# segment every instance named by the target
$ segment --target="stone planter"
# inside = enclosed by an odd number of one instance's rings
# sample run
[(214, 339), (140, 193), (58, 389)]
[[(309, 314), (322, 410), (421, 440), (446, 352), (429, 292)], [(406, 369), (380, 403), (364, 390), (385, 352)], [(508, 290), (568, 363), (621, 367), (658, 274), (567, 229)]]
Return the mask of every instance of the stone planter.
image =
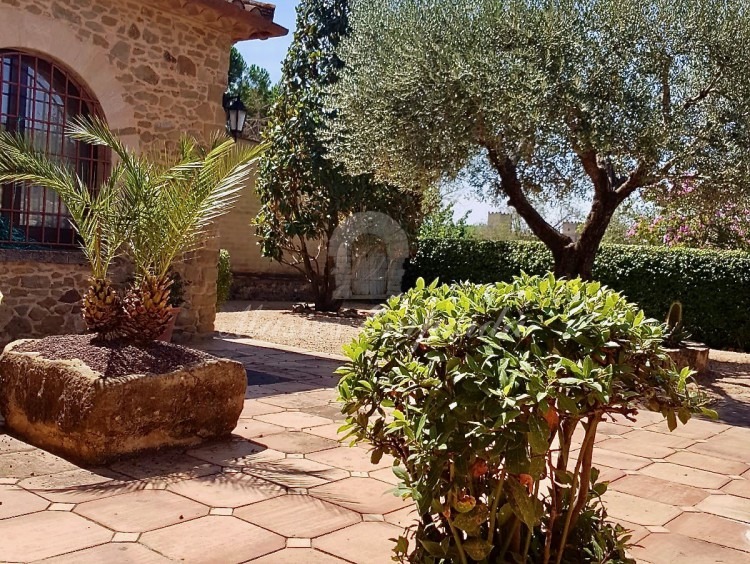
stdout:
[(701, 343), (689, 342), (685, 342), (684, 345), (678, 348), (665, 348), (665, 350), (675, 363), (678, 369), (689, 367), (700, 375), (706, 371), (709, 357), (709, 348)]
[(119, 377), (105, 377), (79, 360), (48, 360), (35, 353), (13, 351), (18, 345), (28, 341), (17, 341), (8, 345), (0, 358), (0, 413), (4, 416), (6, 428), (13, 434), (34, 445), (84, 465), (100, 465), (127, 455), (167, 447), (196, 445), (205, 441), (229, 436), (236, 425), (242, 410), (247, 380), (243, 364), (214, 357), (198, 361), (165, 374), (135, 374)]

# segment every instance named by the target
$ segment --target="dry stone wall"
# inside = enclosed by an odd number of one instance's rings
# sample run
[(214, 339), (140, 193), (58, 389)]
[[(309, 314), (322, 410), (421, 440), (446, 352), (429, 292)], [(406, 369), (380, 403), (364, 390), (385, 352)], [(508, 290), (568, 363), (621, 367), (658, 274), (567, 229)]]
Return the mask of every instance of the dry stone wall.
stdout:
[[(179, 4), (165, 0), (0, 0), (0, 49), (17, 49), (30, 51), (54, 60), (75, 75), (99, 101), (106, 120), (123, 138), (127, 144), (146, 153), (161, 154), (174, 148), (183, 133), (206, 141), (224, 126), (224, 114), (221, 103), (227, 79), (226, 72), (232, 35), (220, 27), (221, 23), (184, 10)], [(0, 339), (78, 330), (80, 304), (62, 301), (72, 299), (72, 289), (80, 293), (87, 271), (85, 265), (59, 262), (36, 255), (32, 260), (11, 263), (0, 257), (4, 271), (0, 279), (0, 289), (9, 299), (0, 306)], [(178, 320), (178, 328), (184, 338), (213, 331), (219, 242), (211, 241), (180, 268), (186, 283), (186, 303)], [(41, 316), (35, 306), (52, 310), (55, 314), (39, 320), (31, 318)]]

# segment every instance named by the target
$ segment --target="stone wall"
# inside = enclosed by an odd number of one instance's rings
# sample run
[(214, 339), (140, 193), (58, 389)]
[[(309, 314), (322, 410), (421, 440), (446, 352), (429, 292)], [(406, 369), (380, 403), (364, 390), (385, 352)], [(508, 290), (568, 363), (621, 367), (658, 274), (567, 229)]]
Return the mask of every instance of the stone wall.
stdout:
[[(174, 147), (181, 135), (188, 134), (204, 140), (223, 127), (225, 118), (221, 104), (227, 78), (228, 58), (234, 35), (222, 26), (232, 24), (225, 19), (211, 18), (197, 10), (166, 0), (0, 0), (0, 47), (30, 51), (55, 61), (77, 77), (99, 101), (106, 120), (128, 145), (144, 152), (162, 153)], [(0, 279), (0, 290), (7, 295), (28, 290), (30, 298), (22, 303), (23, 296), (15, 295), (15, 305), (0, 305), (0, 320), (18, 316), (19, 322), (10, 327), (7, 322), (0, 325), (20, 336), (27, 334), (29, 318), (24, 306), (37, 298), (46, 299), (53, 310), (73, 310), (78, 306), (59, 301), (62, 296), (73, 297), (67, 284), (72, 281), (79, 288), (85, 272), (85, 266), (46, 261), (41, 257), (31, 264), (8, 266), (18, 273)], [(186, 336), (213, 331), (218, 242), (211, 242), (182, 268), (186, 282), (186, 305), (178, 321), (178, 328)], [(20, 288), (26, 276), (38, 276), (51, 280), (48, 288)], [(61, 329), (75, 330), (74, 321), (65, 320)], [(42, 320), (32, 322), (32, 333), (42, 329)], [(45, 327), (52, 328), (58, 321), (47, 321)]]
[[(85, 328), (81, 310), (81, 298), (88, 286), (87, 282), (90, 272), (88, 264), (82, 254), (78, 252), (0, 250), (0, 260), (3, 264), (0, 273), (0, 291), (4, 295), (0, 307), (0, 347), (18, 338), (82, 332)], [(111, 270), (112, 280), (117, 284), (123, 284), (127, 277), (127, 269), (121, 265)]]

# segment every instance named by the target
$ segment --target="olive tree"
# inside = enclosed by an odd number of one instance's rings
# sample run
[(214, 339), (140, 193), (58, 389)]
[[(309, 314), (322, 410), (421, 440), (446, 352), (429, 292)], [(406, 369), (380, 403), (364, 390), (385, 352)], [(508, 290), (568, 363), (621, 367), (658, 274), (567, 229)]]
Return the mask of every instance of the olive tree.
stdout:
[[(637, 191), (644, 197), (688, 183), (705, 199), (727, 198), (747, 187), (750, 158), (750, 51), (742, 47), (750, 42), (750, 8), (744, 0), (391, 0), (385, 2), (353, 0), (351, 18), (352, 32), (337, 51), (346, 65), (339, 81), (330, 90), (329, 102), (339, 113), (333, 128), (347, 135), (332, 136), (331, 151), (353, 172), (373, 171), (379, 179), (402, 183), (433, 182), (456, 176), (479, 158), (493, 172), (492, 190), (510, 204), (553, 254), (557, 275), (590, 277), (595, 255), (616, 208)], [(542, 214), (537, 203), (572, 196), (591, 202), (588, 214), (577, 242), (558, 232)]]

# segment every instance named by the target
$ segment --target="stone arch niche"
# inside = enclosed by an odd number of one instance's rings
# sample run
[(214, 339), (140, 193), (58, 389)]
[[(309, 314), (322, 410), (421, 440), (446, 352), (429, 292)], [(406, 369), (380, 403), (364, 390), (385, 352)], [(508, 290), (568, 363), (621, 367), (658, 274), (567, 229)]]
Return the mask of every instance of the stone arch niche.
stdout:
[[(384, 257), (378, 259), (379, 267), (383, 269), (385, 284), (381, 286), (378, 295), (368, 294), (367, 298), (382, 299), (400, 293), (402, 280), (404, 273), (404, 262), (409, 254), (409, 242), (406, 234), (400, 225), (392, 217), (380, 212), (364, 212), (354, 214), (345, 220), (335, 231), (329, 246), (330, 257), (334, 260), (333, 272), (335, 280), (334, 298), (339, 299), (348, 299), (359, 296), (353, 295), (352, 288), (357, 273), (354, 272), (355, 262), (354, 254), (358, 243), (364, 240), (376, 240), (383, 243), (377, 247), (384, 249)], [(384, 292), (380, 292), (384, 286)]]
[(139, 138), (136, 134), (136, 122), (133, 109), (125, 100), (125, 90), (123, 85), (118, 79), (111, 54), (102, 48), (79, 39), (74, 30), (62, 21), (10, 7), (0, 9), (0, 49), (13, 49), (30, 53), (49, 60), (66, 69), (89, 92), (97, 99), (105, 120), (114, 131), (119, 133), (124, 143), (135, 150), (139, 150)]

